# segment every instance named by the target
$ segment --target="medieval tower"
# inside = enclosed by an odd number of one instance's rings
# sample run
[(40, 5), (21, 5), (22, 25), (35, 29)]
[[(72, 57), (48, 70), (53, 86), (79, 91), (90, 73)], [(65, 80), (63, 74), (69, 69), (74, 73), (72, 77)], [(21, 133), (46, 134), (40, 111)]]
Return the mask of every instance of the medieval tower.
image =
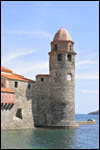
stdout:
[(61, 28), (55, 35), (53, 40), (51, 43), (51, 50), (49, 53), (49, 75), (41, 74), (37, 75), (36, 78), (36, 86), (37, 92), (36, 105), (35, 105), (37, 109), (36, 110), (34, 114), (35, 121), (35, 125), (38, 127), (61, 127), (70, 128), (77, 127), (74, 116), (75, 116), (75, 105), (74, 101), (75, 93), (74, 94), (75, 88), (75, 57), (76, 53), (74, 51), (74, 43), (71, 38), (70, 34), (63, 28)]

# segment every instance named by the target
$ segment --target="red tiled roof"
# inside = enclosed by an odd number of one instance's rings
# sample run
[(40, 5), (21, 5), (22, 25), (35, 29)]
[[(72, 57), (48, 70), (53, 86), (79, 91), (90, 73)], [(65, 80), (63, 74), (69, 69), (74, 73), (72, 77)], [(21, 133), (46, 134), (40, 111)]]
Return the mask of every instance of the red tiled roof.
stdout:
[(1, 66), (1, 71), (3, 72), (12, 73), (12, 71), (8, 69), (3, 66)]
[(29, 80), (31, 79), (26, 78), (22, 75), (21, 75), (14, 73), (10, 70), (2, 66), (1, 67), (1, 71), (3, 72), (12, 73), (10, 74), (1, 73), (2, 76), (9, 79), (18, 80), (26, 82), (36, 82), (33, 80)]
[(2, 76), (9, 79), (18, 80), (26, 82), (34, 82), (34, 81), (23, 77), (20, 75), (10, 74), (12, 75), (1, 73)]
[(12, 73), (12, 74), (22, 78), (23, 77), (25, 76), (17, 74), (16, 73)]
[(22, 78), (23, 79), (27, 80), (31, 82), (35, 82), (35, 81), (24, 77), (24, 76), (14, 73), (13, 74), (15, 75)]
[(14, 91), (11, 90), (7, 88), (1, 87), (1, 92), (13, 93), (14, 95)]

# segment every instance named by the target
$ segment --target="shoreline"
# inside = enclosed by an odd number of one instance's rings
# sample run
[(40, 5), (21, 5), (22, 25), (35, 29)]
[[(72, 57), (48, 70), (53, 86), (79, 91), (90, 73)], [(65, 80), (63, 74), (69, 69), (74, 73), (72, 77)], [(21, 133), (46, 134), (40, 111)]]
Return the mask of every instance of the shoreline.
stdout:
[[(47, 126), (49, 127), (31, 127), (17, 128), (7, 128), (9, 129), (5, 128), (2, 128), (1, 131), (6, 130), (18, 130), (31, 129), (36, 129), (34, 130), (39, 129), (75, 129), (77, 128), (72, 128), (62, 127), (58, 128), (60, 127), (56, 127), (50, 126), (52, 127)], [(79, 125), (86, 125), (91, 124), (89, 125), (96, 124), (96, 121), (77, 121), (75, 122)]]

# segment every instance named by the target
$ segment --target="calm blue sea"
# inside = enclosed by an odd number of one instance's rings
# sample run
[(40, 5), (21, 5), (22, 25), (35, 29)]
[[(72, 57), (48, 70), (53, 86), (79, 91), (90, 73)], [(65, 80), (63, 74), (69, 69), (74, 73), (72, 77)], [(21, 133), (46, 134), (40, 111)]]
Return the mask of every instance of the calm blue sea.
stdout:
[(99, 149), (99, 116), (97, 115), (82, 115), (76, 114), (78, 115), (75, 115), (76, 120), (86, 120), (89, 118), (95, 119), (96, 120), (96, 124), (94, 125), (80, 125), (80, 127), (81, 128), (72, 130), (66, 129), (35, 129), (17, 130), (12, 130), (2, 131), (1, 134), (1, 148), (4, 149), (95, 149)]

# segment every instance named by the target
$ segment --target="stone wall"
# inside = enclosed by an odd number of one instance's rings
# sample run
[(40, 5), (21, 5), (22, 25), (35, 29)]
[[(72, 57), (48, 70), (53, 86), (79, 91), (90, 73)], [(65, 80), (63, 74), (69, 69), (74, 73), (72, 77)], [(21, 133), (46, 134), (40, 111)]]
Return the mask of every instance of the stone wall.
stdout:
[[(37, 101), (36, 105), (37, 111), (36, 110), (37, 115), (35, 123), (36, 126), (39, 127), (64, 127), (73, 128), (77, 126), (77, 125), (75, 122), (75, 102), (74, 97), (75, 97), (74, 93), (75, 87), (75, 57), (76, 53), (73, 50), (73, 42), (66, 42), (58, 41), (54, 41), (52, 42), (51, 43), (51, 52), (49, 53), (50, 57), (49, 62), (49, 68), (50, 74), (48, 77), (44, 76), (37, 76), (36, 81), (36, 97)], [(58, 59), (58, 54), (62, 55), (60, 62)], [(55, 51), (55, 44), (57, 45), (57, 49)], [(41, 80), (41, 78), (44, 78), (44, 81)]]
[(15, 96), (14, 93), (12, 93), (2, 92), (1, 95), (1, 128), (3, 129), (7, 129), (11, 127), (12, 127), (13, 123), (13, 116), (15, 112), (14, 109)]
[(14, 127), (13, 117), (15, 114), (15, 106), (14, 106), (9, 110), (8, 108), (7, 110), (5, 109), (2, 110), (1, 108), (1, 129), (9, 129)]
[[(75, 86), (74, 88), (75, 82), (75, 55), (74, 53), (70, 53), (66, 51), (57, 51), (50, 55), (50, 74), (52, 78), (51, 87), (51, 98), (52, 117), (52, 121), (51, 126), (67, 127), (71, 127), (75, 126), (74, 120), (75, 110), (74, 96), (74, 92)], [(57, 56), (58, 54), (62, 54), (62, 60), (60, 61), (58, 61)], [(71, 61), (68, 60), (68, 54), (71, 54)], [(71, 80), (68, 80), (67, 76), (70, 75)]]
[[(6, 87), (9, 89), (13, 90), (15, 93), (15, 97), (16, 101), (27, 101), (32, 100), (32, 99), (34, 95), (34, 82), (26, 82), (22, 81), (14, 80), (7, 79), (6, 83)], [(18, 83), (18, 87), (15, 87), (15, 82), (17, 82)], [(28, 84), (30, 84), (30, 89), (28, 88)]]
[[(34, 121), (32, 108), (32, 104), (35, 98), (35, 83), (33, 82), (26, 82), (15, 80), (7, 79), (6, 82), (6, 88), (13, 90), (15, 93), (15, 102), (13, 108), (10, 110), (5, 111), (5, 110), (1, 112), (2, 118), (2, 129), (7, 127), (8, 128), (33, 128), (34, 126)], [(15, 82), (18, 82), (18, 87), (15, 87)], [(30, 84), (30, 88), (28, 88), (28, 84)], [(19, 114), (19, 115), (16, 114), (20, 113)], [(22, 116), (22, 118), (19, 117)], [(5, 123), (5, 127), (4, 125)]]
[[(28, 128), (33, 128), (34, 126), (33, 115), (32, 117), (31, 107), (32, 107), (31, 104), (25, 104), (26, 105), (22, 107), (24, 108), (20, 107), (17, 107), (16, 104), (9, 110), (10, 109), (4, 110), (6, 109), (1, 110), (1, 129), (13, 129)], [(22, 119), (21, 119), (18, 117), (16, 117), (16, 113), (18, 109), (22, 108), (20, 109), (22, 109)], [(29, 106), (27, 105), (31, 105)]]
[[(33, 119), (35, 119), (34, 121), (36, 126), (41, 125), (41, 126), (45, 125), (44, 126), (48, 124), (50, 120), (48, 117), (49, 117), (49, 113), (51, 116), (51, 112), (50, 108), (51, 104), (50, 103), (50, 98), (49, 100), (50, 96), (50, 76), (44, 76), (40, 77), (37, 77), (36, 80), (36, 117)], [(43, 81), (41, 81), (41, 78), (43, 78)]]

